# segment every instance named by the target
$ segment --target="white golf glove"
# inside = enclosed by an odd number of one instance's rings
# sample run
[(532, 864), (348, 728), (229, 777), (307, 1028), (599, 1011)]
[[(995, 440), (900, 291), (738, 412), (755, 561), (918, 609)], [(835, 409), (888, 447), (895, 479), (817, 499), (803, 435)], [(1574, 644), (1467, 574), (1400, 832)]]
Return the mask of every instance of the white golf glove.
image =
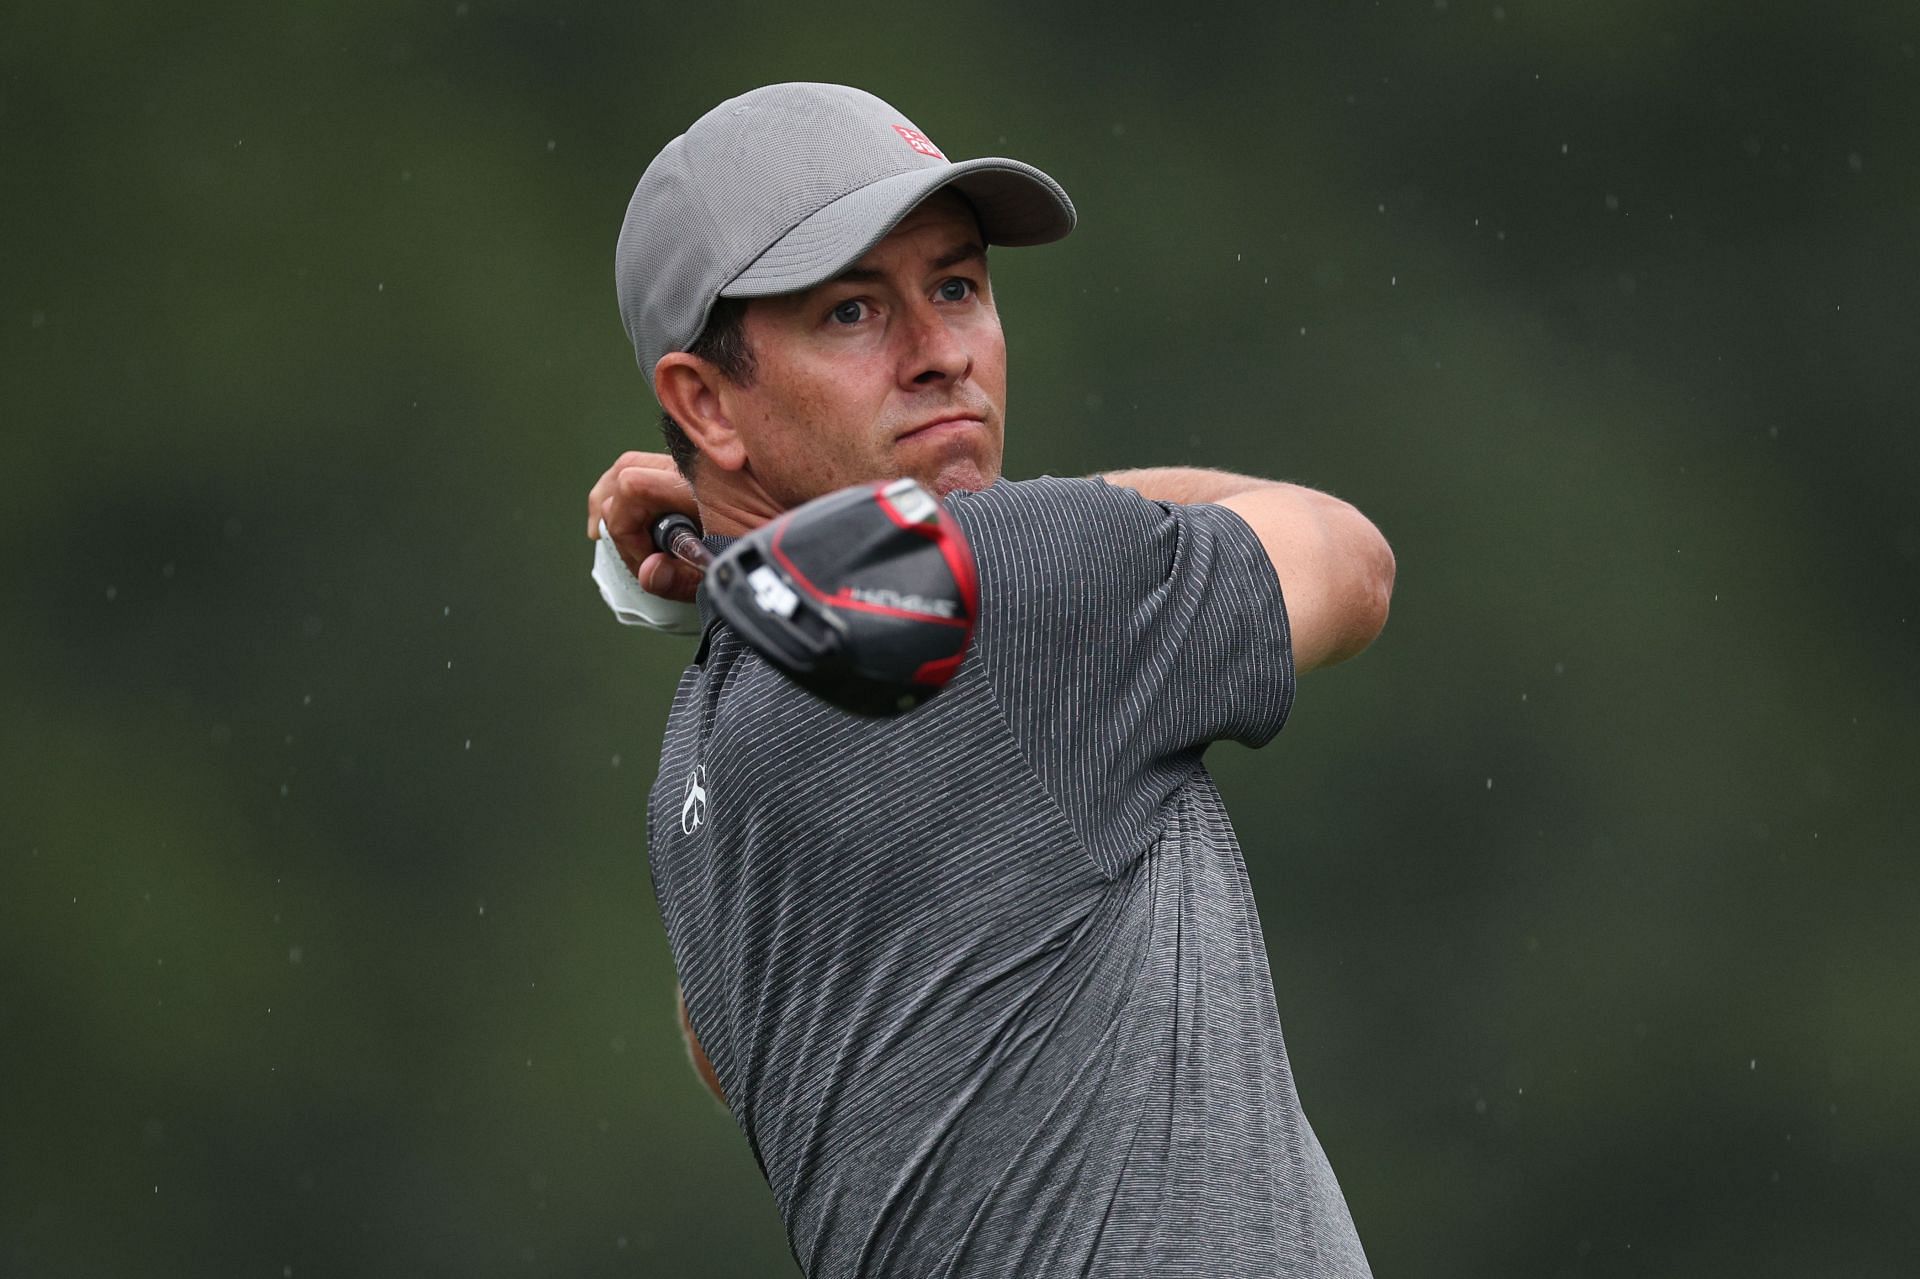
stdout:
[(693, 604), (667, 599), (646, 591), (621, 557), (605, 524), (602, 520), (599, 526), (600, 536), (595, 545), (592, 577), (606, 603), (621, 624), (641, 626), (676, 635), (698, 635), (702, 629), (698, 608)]

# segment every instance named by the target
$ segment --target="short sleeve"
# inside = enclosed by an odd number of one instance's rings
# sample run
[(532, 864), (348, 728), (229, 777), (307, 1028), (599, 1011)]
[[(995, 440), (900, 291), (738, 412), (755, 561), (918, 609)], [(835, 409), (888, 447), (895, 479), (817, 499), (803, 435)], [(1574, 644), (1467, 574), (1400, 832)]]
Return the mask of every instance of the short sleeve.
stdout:
[(1011, 729), (1044, 784), (1105, 869), (1114, 873), (1156, 837), (1161, 802), (1196, 769), (1207, 744), (1224, 738), (1260, 747), (1280, 730), (1292, 705), (1294, 673), (1284, 601), (1270, 559), (1243, 518), (1222, 506), (1162, 504), (1101, 480), (1044, 478), (951, 495), (947, 501), (976, 553), (982, 589), (976, 651)]

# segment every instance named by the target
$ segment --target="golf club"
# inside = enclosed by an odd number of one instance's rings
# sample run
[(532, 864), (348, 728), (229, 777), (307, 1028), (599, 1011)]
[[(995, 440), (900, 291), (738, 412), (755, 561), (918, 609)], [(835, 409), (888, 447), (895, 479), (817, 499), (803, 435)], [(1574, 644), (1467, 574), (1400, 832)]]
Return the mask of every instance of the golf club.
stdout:
[(746, 642), (799, 686), (843, 710), (872, 718), (898, 715), (921, 704), (945, 686), (963, 662), (978, 612), (978, 586), (975, 559), (957, 524), (932, 494), (910, 478), (851, 486), (802, 505), (738, 539), (717, 555), (708, 550), (688, 516), (675, 513), (658, 518), (650, 528), (655, 545), (704, 572), (700, 593)]

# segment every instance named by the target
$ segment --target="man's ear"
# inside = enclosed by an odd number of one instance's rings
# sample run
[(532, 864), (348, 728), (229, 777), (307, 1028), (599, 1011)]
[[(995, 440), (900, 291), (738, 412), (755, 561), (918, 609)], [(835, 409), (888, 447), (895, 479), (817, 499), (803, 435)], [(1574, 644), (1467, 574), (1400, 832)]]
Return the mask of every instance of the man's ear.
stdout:
[(746, 447), (730, 421), (720, 392), (727, 379), (717, 366), (697, 356), (682, 352), (670, 352), (660, 358), (655, 367), (655, 393), (664, 411), (680, 425), (705, 458), (722, 470), (738, 471), (747, 461)]

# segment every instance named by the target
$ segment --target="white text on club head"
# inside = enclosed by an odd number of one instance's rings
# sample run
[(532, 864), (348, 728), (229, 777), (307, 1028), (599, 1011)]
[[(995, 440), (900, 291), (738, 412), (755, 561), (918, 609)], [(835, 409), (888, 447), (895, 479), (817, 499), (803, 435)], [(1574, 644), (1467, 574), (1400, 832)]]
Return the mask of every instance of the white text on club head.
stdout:
[(765, 612), (784, 618), (791, 618), (798, 604), (797, 597), (772, 569), (762, 564), (749, 574), (748, 581), (753, 590), (756, 604)]

